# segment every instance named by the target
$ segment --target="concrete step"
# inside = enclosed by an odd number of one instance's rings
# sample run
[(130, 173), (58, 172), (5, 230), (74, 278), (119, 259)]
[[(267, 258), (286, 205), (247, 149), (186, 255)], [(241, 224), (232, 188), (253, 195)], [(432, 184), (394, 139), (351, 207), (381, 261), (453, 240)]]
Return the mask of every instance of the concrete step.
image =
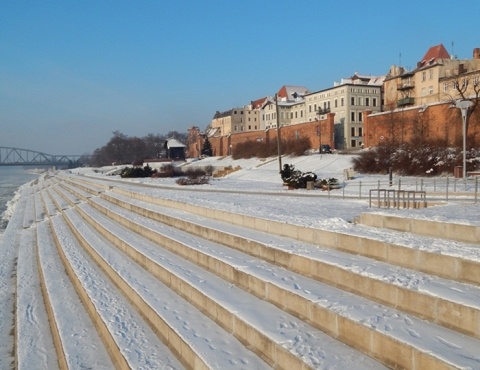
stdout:
[(21, 239), (23, 231), (23, 223), (28, 195), (24, 188), (11, 217), (8, 226), (3, 235), (0, 241), (0, 312), (1, 316), (0, 325), (0, 369), (15, 369), (18, 363), (17, 358), (16, 336), (17, 330), (16, 328), (18, 316), (16, 315), (17, 289), (17, 276), (18, 248), (21, 243)]
[[(256, 356), (239, 341), (187, 301), (183, 296), (170, 289), (178, 285), (174, 283), (175, 275), (170, 276), (168, 287), (159, 281), (143, 268), (120, 252), (112, 245), (100, 237), (90, 228), (82, 225), (85, 221), (73, 210), (65, 211), (65, 216), (83, 246), (129, 299), (147, 321), (163, 342), (167, 343), (171, 350), (182, 362), (186, 367), (197, 368), (243, 368), (248, 363), (252, 368), (265, 369), (270, 367), (260, 357)], [(178, 261), (170, 264), (177, 265)], [(179, 288), (184, 284), (178, 283)]]
[[(62, 369), (113, 369), (114, 365), (95, 327), (76, 292), (74, 287), (68, 276), (56, 249), (49, 222), (45, 221), (37, 225), (38, 267), (44, 300), (47, 304), (47, 310), (49, 314), (48, 320), (44, 320), (44, 324), (50, 323), (52, 336), (59, 355), (59, 361)], [(38, 363), (31, 363), (29, 369), (38, 368)], [(46, 369), (52, 369), (54, 365), (48, 361)], [(37, 338), (44, 336), (47, 331), (43, 330)]]
[(362, 213), (359, 217), (358, 222), (363, 225), (380, 228), (386, 228), (394, 230), (445, 239), (468, 243), (480, 244), (480, 226), (459, 223), (445, 222), (425, 219), (406, 217), (376, 213)]
[[(404, 245), (386, 241), (382, 235), (375, 237), (368, 237), (359, 234), (338, 232), (307, 227), (279, 222), (272, 220), (256, 218), (252, 216), (242, 215), (222, 210), (208, 208), (150, 196), (139, 192), (114, 187), (111, 192), (102, 193), (101, 197), (107, 200), (112, 192), (118, 194), (147, 203), (185, 211), (203, 217), (220, 221), (227, 220), (231, 224), (241, 226), (275, 235), (288, 237), (295, 240), (342, 251), (355, 255), (359, 255), (396, 265), (457, 281), (480, 285), (480, 264), (477, 257), (470, 259), (464, 259), (454, 254), (433, 252), (418, 248), (412, 248), (408, 241)], [(473, 255), (478, 256), (478, 247), (470, 245), (461, 245), (462, 250), (471, 249)], [(431, 238), (423, 240), (430, 245), (435, 244), (435, 239)]]
[(59, 364), (49, 325), (49, 317), (45, 303), (42, 296), (41, 284), (37, 262), (36, 237), (36, 232), (35, 228), (30, 228), (22, 231), (22, 236), (18, 248), (16, 297), (16, 323), (15, 327), (16, 337), (16, 368), (27, 370), (34, 368), (40, 370), (59, 369)]
[[(346, 348), (325, 334), (287, 314), (285, 308), (280, 309), (252, 296), (234, 285), (229, 280), (227, 285), (222, 278), (207, 272), (204, 266), (194, 265), (186, 260), (184, 255), (176, 255), (165, 249), (164, 244), (156, 244), (142, 240), (142, 236), (135, 236), (125, 232), (125, 226), (119, 226), (87, 205), (82, 204), (75, 209), (99, 232), (127, 255), (184, 298), (233, 335), (246, 346), (258, 354), (273, 367), (288, 369), (295, 368), (323, 368), (328, 365), (328, 359), (320, 360), (322, 351), (331, 354), (335, 362), (340, 358), (351, 359), (353, 355), (358, 361), (358, 368), (379, 368), (379, 365), (354, 350)], [(290, 347), (286, 343), (297, 343), (296, 338), (302, 337), (316, 338), (316, 343), (308, 352), (308, 357), (303, 351), (307, 351), (306, 344)], [(285, 329), (280, 335), (276, 333), (279, 322), (285, 322)], [(177, 247), (179, 243), (173, 243), (169, 249)], [(143, 230), (135, 229), (143, 235)], [(308, 342), (315, 342), (311, 338)], [(113, 212), (109, 212), (110, 218)], [(348, 361), (344, 364), (348, 367)], [(74, 223), (79, 224), (78, 220)]]
[[(430, 332), (450, 337), (453, 343), (460, 343), (466, 340), (464, 336), (403, 314), (399, 311), (392, 311), (362, 299), (314, 282), (299, 275), (291, 278), (309, 294), (302, 294), (302, 290), (288, 288), (280, 286), (269, 278), (246, 271), (246, 266), (234, 266), (228, 261), (236, 259), (230, 256), (223, 258), (214, 255), (210, 244), (201, 243), (209, 252), (204, 252), (186, 242), (179, 242), (181, 232), (175, 231), (175, 238), (166, 238), (166, 227), (147, 220), (140, 221), (140, 217), (114, 208), (100, 200), (92, 200), (91, 204), (122, 225), (123, 228), (128, 228), (148, 238), (184, 258), (194, 262), (200, 266), (213, 272), (239, 287), (279, 307), (351, 346), (358, 349), (388, 365), (409, 367), (413, 364), (397, 361), (405, 361), (404, 357), (398, 358), (396, 351), (385, 351), (384, 345), (393, 345), (403, 353), (408, 352), (415, 358), (422, 358), (423, 363), (438, 366), (442, 361), (443, 353), (435, 350), (436, 345), (426, 349)], [(364, 322), (371, 322), (371, 317), (352, 319), (348, 313), (338, 313), (337, 307), (346, 306), (345, 301), (355, 299), (358, 305), (364, 307), (369, 314), (378, 313), (377, 317), (385, 316), (396, 317), (402, 322), (414, 322), (417, 329), (423, 326), (421, 343), (402, 344), (402, 334), (386, 333), (377, 328), (365, 327)], [(103, 228), (108, 229), (98, 215), (87, 217), (84, 204), (77, 207), (96, 229)], [(106, 237), (115, 239), (111, 241), (125, 251), (129, 248), (135, 248), (134, 243), (127, 245), (112, 232), (107, 232)], [(463, 348), (471, 348), (480, 345), (478, 340), (472, 338), (461, 344)], [(154, 262), (145, 260), (145, 256), (136, 256), (132, 252), (132, 258), (136, 258), (146, 266), (151, 266)], [(335, 297), (341, 301), (337, 303), (327, 299), (319, 302), (311, 297)], [(264, 269), (270, 271), (276, 268), (271, 266)], [(430, 337), (433, 343), (436, 337)], [(186, 240), (192, 237), (185, 235)], [(369, 339), (365, 345), (365, 337)], [(295, 275), (290, 270), (289, 275)], [(122, 233), (121, 228), (117, 233)], [(318, 291), (322, 287), (323, 291)]]
[(181, 368), (180, 364), (170, 353), (131, 305), (113, 285), (107, 277), (83, 249), (74, 236), (65, 222), (62, 215), (57, 215), (51, 218), (53, 235), (62, 262), (78, 294), (94, 323), (97, 330), (105, 345), (116, 368), (124, 369), (139, 368)]
[[(340, 288), (404, 311), (475, 337), (480, 338), (480, 329), (474, 322), (480, 322), (480, 308), (478, 302), (480, 298), (480, 288), (462, 283), (454, 282), (420, 273), (362, 257), (356, 257), (353, 270), (351, 256), (342, 252), (329, 250), (306, 244), (297, 244), (294, 251), (290, 246), (295, 242), (244, 228), (228, 226), (224, 223), (210, 220), (205, 221), (196, 217), (189, 217), (185, 213), (145, 203), (141, 201), (134, 201), (119, 195), (105, 194), (101, 197), (123, 208), (207, 239), (230, 247), (286, 268), (297, 273)], [(95, 207), (132, 230), (142, 229), (142, 234), (156, 240), (158, 233), (134, 224), (134, 215), (113, 215), (108, 205), (102, 203), (98, 198), (90, 202)], [(441, 291), (455, 290), (458, 294), (443, 297)], [(405, 287), (405, 281), (411, 281), (409, 289)], [(427, 285), (418, 282), (429, 282)]]

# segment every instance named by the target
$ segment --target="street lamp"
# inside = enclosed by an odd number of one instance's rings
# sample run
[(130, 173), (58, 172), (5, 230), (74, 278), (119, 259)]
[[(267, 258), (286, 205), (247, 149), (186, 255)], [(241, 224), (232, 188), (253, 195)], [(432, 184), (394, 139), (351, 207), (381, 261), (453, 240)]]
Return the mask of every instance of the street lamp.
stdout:
[(280, 121), (278, 96), (279, 95), (275, 94), (276, 115), (277, 135), (277, 148), (278, 154), (279, 172), (283, 171), (282, 170), (282, 166), (281, 151), (280, 124)]
[(469, 107), (473, 105), (473, 102), (469, 100), (460, 100), (455, 103), (456, 107), (460, 109), (461, 111), (463, 126), (463, 179), (466, 179), (466, 137), (467, 133), (466, 132), (466, 128), (467, 116)]
[(323, 114), (323, 110), (319, 107), (317, 112), (318, 118), (317, 135), (318, 137), (319, 135), (319, 153), (321, 156), (322, 152), (322, 147), (321, 130), (321, 121), (320, 123), (322, 112)]

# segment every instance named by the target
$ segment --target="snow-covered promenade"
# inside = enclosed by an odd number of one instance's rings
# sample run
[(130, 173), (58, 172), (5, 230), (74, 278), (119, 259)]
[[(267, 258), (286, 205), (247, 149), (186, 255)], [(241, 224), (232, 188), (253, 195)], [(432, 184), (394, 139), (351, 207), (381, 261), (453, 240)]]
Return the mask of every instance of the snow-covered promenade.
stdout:
[(480, 369), (480, 226), (474, 221), (478, 205), (457, 203), (455, 216), (439, 209), (379, 211), (368, 207), (368, 200), (337, 200), (306, 193), (295, 198), (282, 189), (277, 194), (252, 191), (248, 193), (220, 192), (157, 185), (60, 171), (43, 175), (24, 189), (0, 245), (0, 369), (53, 369), (57, 368), (128, 369), (266, 369), (371, 369), (394, 368), (417, 369)]

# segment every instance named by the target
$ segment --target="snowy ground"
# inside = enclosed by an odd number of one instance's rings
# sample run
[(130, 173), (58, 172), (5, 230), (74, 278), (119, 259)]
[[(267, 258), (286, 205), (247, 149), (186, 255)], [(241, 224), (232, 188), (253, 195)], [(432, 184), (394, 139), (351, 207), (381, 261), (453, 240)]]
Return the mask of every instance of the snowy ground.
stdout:
[[(105, 174), (114, 168), (93, 169), (89, 168), (76, 169), (68, 172), (88, 176), (88, 180), (145, 193), (149, 195), (295, 224), (370, 237), (419, 249), (435, 251), (480, 261), (478, 246), (362, 227), (352, 222), (361, 212), (376, 212), (478, 225), (480, 221), (480, 207), (473, 199), (475, 182), (453, 184), (452, 178), (449, 202), (425, 209), (381, 209), (368, 207), (368, 189), (388, 185), (388, 176), (373, 176), (357, 175), (354, 179), (345, 181), (343, 188), (329, 192), (318, 190), (288, 190), (281, 184), (278, 159), (233, 161), (228, 158), (209, 158), (186, 164), (190, 166), (239, 167), (243, 168), (223, 178), (212, 178), (209, 184), (197, 186), (178, 186), (173, 179), (123, 179)], [(480, 364), (477, 342), (436, 326), (428, 327), (422, 320), (345, 293), (235, 251), (186, 235), (191, 245), (236, 264), (243, 270), (259, 275), (309, 299), (315, 298), (357, 320), (423, 348), (442, 352), (455, 363), (466, 363), (465, 368), (474, 368), (470, 364)], [(49, 253), (47, 229), (44, 219), (46, 214), (50, 214), (54, 228), (67, 239), (69, 232), (54, 207), (52, 198), (62, 205), (66, 216), (98, 249), (118, 272), (139, 285), (138, 291), (153, 302), (158, 299), (149, 295), (159, 287), (142, 270), (138, 270), (113, 248), (97, 239), (61, 195), (76, 198), (45, 176), (36, 189), (25, 190), (19, 202), (26, 216), (12, 217), (10, 230), (1, 242), (0, 283), (6, 298), (10, 272), (14, 263), (12, 248), (17, 242), (14, 230), (24, 230), (20, 253), (28, 256), (28, 249), (34, 237), (30, 227), (36, 224), (41, 253), (53, 293), (63, 288), (54, 286), (54, 276), (61, 273), (54, 268), (53, 250)], [(356, 271), (363, 271), (376, 279), (388, 281), (400, 286), (434, 295), (444, 295), (453, 301), (468, 302), (469, 306), (480, 307), (480, 289), (392, 266), (360, 258), (356, 259), (335, 251), (318, 249), (316, 258)], [(272, 321), (283, 322), (282, 331), (271, 334), (292, 346), (291, 351), (308, 351), (313, 366), (324, 369), (359, 366), (359, 357), (353, 351), (331, 357), (327, 355), (337, 350), (336, 343), (324, 354), (317, 348), (321, 345), (314, 340), (326, 343), (320, 332), (283, 313), (266, 313), (265, 302), (259, 302), (243, 308), (242, 317), (260, 327)], [(211, 288), (211, 295), (233, 310), (237, 309), (233, 303), (245, 294), (198, 267), (141, 239), (129, 233), (77, 199), (78, 208), (127, 241), (169, 268), (178, 270), (174, 275), (191, 277), (191, 283), (202, 289)], [(283, 163), (294, 164), (298, 170), (315, 172), (319, 178), (337, 178), (343, 182), (343, 170), (351, 167), (351, 155), (312, 155), (303, 157), (283, 158)], [(222, 340), (219, 334), (194, 326), (210, 324), (168, 304), (178, 298), (172, 297), (158, 306), (165, 308), (165, 315), (171, 314), (182, 319), (180, 330), (193, 341), (196, 337), (211, 343)], [(39, 321), (45, 314), (32, 310), (37, 302), (42, 301), (34, 275), (32, 259), (23, 258), (28, 264), (19, 263), (17, 275), (28, 280), (19, 292), (20, 302), (28, 308), (25, 315)], [(107, 283), (93, 275), (87, 262), (78, 262), (86, 282), (96, 282), (91, 292), (99, 294), (95, 300), (106, 307), (127, 307), (108, 303), (122, 298), (113, 296)], [(42, 344), (45, 353), (43, 357), (31, 355), (41, 343), (30, 340), (30, 347), (22, 347), (20, 362), (26, 368), (34, 363), (47, 370), (51, 343)], [(230, 361), (232, 368), (246, 368), (255, 361), (244, 354), (226, 357), (213, 345), (203, 351), (210, 354), (219, 368)], [(74, 356), (73, 363), (77, 365), (87, 357), (109, 369), (108, 359), (97, 360), (100, 354), (87, 348), (96, 346), (76, 339), (72, 343)], [(181, 233), (141, 218), (99, 199), (96, 202), (129, 219), (136, 219), (147, 227), (162, 229), (164, 234), (179, 238)], [(7, 353), (8, 348), (1, 343), (7, 336), (13, 303), (4, 299), (0, 314), (0, 333), (0, 354)], [(112, 312), (111, 325), (118, 325), (117, 333), (128, 341), (129, 308)], [(64, 247), (74, 261), (80, 261), (80, 251), (72, 240)], [(133, 353), (139, 353), (139, 358), (132, 359), (140, 367), (144, 357), (148, 359), (147, 349), (132, 347)], [(268, 241), (281, 248), (291, 248), (290, 242), (272, 236)], [(426, 179), (404, 179), (402, 185), (413, 187), (428, 183)], [(46, 201), (43, 213), (34, 207), (39, 190)], [(27, 320), (21, 332), (34, 337), (37, 329)], [(161, 346), (152, 336), (148, 350), (159, 351)], [(446, 179), (438, 179), (434, 190), (445, 191)], [(62, 294), (67, 306), (79, 305), (74, 299)], [(298, 252), (312, 253), (311, 249), (297, 242)], [(66, 337), (73, 337), (69, 330), (78, 326), (63, 324)], [(373, 368), (368, 358), (362, 357), (364, 368)], [(63, 322), (74, 320), (57, 311)], [(221, 228), (219, 224), (212, 221), (210, 227)], [(178, 367), (173, 358), (169, 366)], [(254, 232), (248, 231), (248, 238), (254, 237)], [(57, 279), (65, 287), (68, 282)], [(232, 339), (227, 345), (236, 346)], [(397, 187), (400, 179), (394, 178)], [(469, 188), (468, 197), (463, 193)]]
[[(374, 175), (356, 174), (352, 180), (344, 179), (344, 170), (352, 167), (352, 155), (313, 154), (308, 156), (292, 157), (282, 157), (282, 164), (292, 164), (302, 172), (313, 171), (319, 178), (337, 178), (342, 184), (342, 188), (328, 192), (317, 190), (310, 191), (302, 189), (288, 190), (283, 186), (279, 173), (279, 158), (233, 160), (229, 157), (211, 157), (186, 163), (185, 167), (203, 167), (212, 166), (218, 169), (240, 166), (240, 170), (221, 178), (212, 178), (208, 185), (180, 186), (175, 183), (176, 179), (122, 179), (118, 176), (107, 176), (113, 180), (145, 184), (182, 190), (165, 194), (179, 200), (186, 196), (190, 200), (237, 212), (271, 217), (301, 224), (329, 227), (339, 222), (350, 222), (362, 212), (379, 212), (441, 221), (446, 220), (469, 224), (480, 225), (480, 200), (476, 202), (480, 186), (477, 178), (470, 178), (466, 181), (449, 177), (426, 178), (393, 176), (391, 187), (389, 175)], [(442, 205), (419, 210), (379, 210), (369, 206), (369, 190), (378, 188), (412, 190), (425, 190), (429, 200), (437, 201)], [(107, 167), (100, 169), (76, 169), (71, 172), (105, 178), (105, 175), (119, 167)], [(272, 194), (268, 200), (255, 198), (255, 194)], [(190, 191), (202, 191), (202, 197), (191, 198)], [(228, 193), (235, 193), (234, 198)]]

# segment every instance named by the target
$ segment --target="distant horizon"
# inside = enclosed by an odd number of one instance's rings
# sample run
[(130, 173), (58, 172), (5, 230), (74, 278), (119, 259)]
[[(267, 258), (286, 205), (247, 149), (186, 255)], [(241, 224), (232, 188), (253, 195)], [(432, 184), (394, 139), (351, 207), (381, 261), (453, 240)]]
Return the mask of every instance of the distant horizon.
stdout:
[(412, 70), (430, 47), (440, 44), (460, 59), (471, 59), (473, 49), (480, 46), (475, 32), (480, 6), (478, 1), (468, 0), (461, 4), (469, 11), (452, 10), (452, 3), (442, 0), (434, 3), (407, 1), (401, 4), (372, 0), (367, 4), (354, 2), (347, 5), (332, 0), (298, 5), (282, 0), (259, 3), (248, 0), (237, 3), (209, 0), (193, 2), (160, 2), (147, 0), (136, 2), (118, 2), (113, 0), (47, 3), (29, 0), (22, 2), (4, 2), (0, 14), (0, 42), (2, 53), (0, 61), (0, 115), (1, 145), (51, 153), (90, 153), (105, 144), (116, 130), (128, 136), (142, 137), (150, 134), (165, 134), (170, 131), (187, 132), (190, 126), (207, 127), (216, 111), (224, 111), (276, 93), (284, 85), (306, 86), (311, 92), (326, 89), (342, 79), (351, 77), (356, 72), (363, 75), (383, 76), (396, 64)]

